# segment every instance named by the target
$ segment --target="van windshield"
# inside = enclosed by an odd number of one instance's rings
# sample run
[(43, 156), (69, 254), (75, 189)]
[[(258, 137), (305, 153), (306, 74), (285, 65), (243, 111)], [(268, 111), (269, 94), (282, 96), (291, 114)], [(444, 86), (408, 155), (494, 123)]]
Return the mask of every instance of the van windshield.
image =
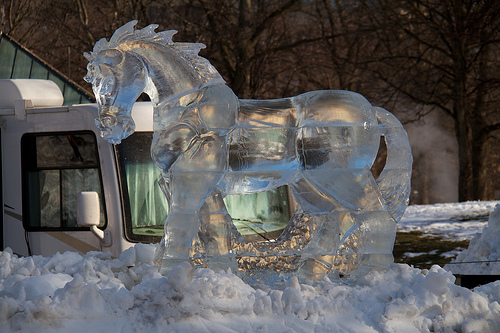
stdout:
[(155, 166), (151, 159), (150, 150), (153, 132), (135, 132), (135, 133), (115, 147), (117, 155), (126, 228), (125, 229), (127, 238), (132, 241), (157, 242), (163, 234), (163, 224), (168, 212), (168, 204), (166, 199), (158, 185), (158, 181), (161, 177), (161, 173)]
[[(159, 242), (164, 233), (163, 229), (164, 221), (168, 213), (168, 203), (158, 184), (161, 174), (151, 159), (150, 148), (153, 136), (153, 132), (136, 132), (119, 144), (115, 146), (118, 164), (124, 213), (126, 236), (130, 241), (141, 242)], [(273, 190), (260, 193), (241, 195), (228, 195), (224, 200), (235, 225), (246, 241), (263, 241), (277, 238), (288, 222), (290, 213), (288, 190), (286, 185)]]

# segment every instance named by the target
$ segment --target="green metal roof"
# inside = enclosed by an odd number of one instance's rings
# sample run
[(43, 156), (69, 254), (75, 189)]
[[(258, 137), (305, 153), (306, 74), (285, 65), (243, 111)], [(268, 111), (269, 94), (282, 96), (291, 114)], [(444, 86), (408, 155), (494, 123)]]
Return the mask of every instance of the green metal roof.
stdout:
[(94, 97), (86, 92), (84, 89), (52, 67), (10, 37), (0, 31), (0, 79), (45, 79), (54, 81), (58, 85), (62, 92), (64, 97), (64, 105), (82, 104), (95, 102)]

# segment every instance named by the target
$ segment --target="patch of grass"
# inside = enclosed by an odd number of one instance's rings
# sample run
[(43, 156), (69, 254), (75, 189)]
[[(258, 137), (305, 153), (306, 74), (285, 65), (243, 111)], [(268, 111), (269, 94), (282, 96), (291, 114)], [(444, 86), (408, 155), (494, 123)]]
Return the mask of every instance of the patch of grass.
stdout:
[[(443, 266), (451, 261), (453, 257), (444, 258), (441, 254), (452, 251), (461, 251), (467, 248), (469, 244), (469, 240), (456, 241), (452, 240), (448, 240), (443, 236), (431, 235), (418, 231), (412, 231), (410, 232), (398, 232), (396, 236), (396, 240), (393, 253), (395, 258), (395, 263), (405, 263), (421, 269), (427, 269), (435, 264)], [(408, 253), (421, 254), (410, 257), (404, 254)]]
[(488, 221), (490, 213), (489, 212), (477, 213), (472, 212), (472, 214), (466, 215), (460, 215), (452, 217), (451, 220), (459, 221), (463, 222), (474, 221), (481, 221), (485, 222)]

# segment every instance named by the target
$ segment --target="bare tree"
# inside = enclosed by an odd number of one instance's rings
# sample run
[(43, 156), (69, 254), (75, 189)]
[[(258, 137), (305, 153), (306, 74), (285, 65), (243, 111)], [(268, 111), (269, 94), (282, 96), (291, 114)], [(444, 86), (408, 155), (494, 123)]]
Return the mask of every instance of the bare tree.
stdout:
[(312, 42), (310, 36), (300, 33), (308, 29), (302, 29), (308, 23), (303, 14), (302, 9), (305, 5), (299, 0), (276, 1), (228, 0), (185, 0), (175, 2), (172, 11), (173, 15), (158, 18), (166, 27), (168, 23), (180, 26), (180, 38), (201, 41), (207, 45), (207, 49), (202, 51), (203, 55), (210, 60), (223, 76), (238, 96), (242, 98), (262, 98), (277, 97), (280, 92), (284, 91), (291, 92), (285, 88), (287, 80), (293, 75), (294, 64), (287, 57), (286, 50), (290, 50), (300, 44)]
[(11, 30), (13, 36), (44, 59), (81, 84), (86, 85), (80, 78), (84, 76), (86, 62), (82, 55), (84, 51), (90, 50), (98, 39), (105, 37), (109, 38), (118, 27), (133, 19), (138, 19), (140, 27), (154, 22), (160, 24), (160, 29), (175, 29), (179, 31), (178, 40), (203, 42), (208, 46), (201, 54), (208, 58), (222, 74), (238, 96), (245, 98), (264, 98), (279, 97), (305, 91), (298, 87), (306, 81), (299, 79), (300, 60), (307, 59), (304, 49), (294, 53), (301, 45), (313, 43), (319, 39), (312, 34), (310, 18), (304, 9), (312, 4), (296, 0), (278, 1), (264, 0), (255, 1), (249, 0), (117, 0), (112, 1), (78, 0), (59, 1), (51, 0), (33, 0), (26, 2), (35, 9), (23, 12), (21, 7), (7, 6), (14, 3), (4, 0), (8, 16), (16, 27)]
[(2, 24), (1, 30), (5, 33), (14, 34), (23, 29), (23, 35), (19, 37), (23, 39), (29, 34), (34, 22), (30, 22), (32, 17), (40, 10), (43, 8), (44, 4), (40, 1), (23, 0), (19, 1), (9, 0), (0, 0), (0, 5)]
[(377, 1), (366, 1), (364, 5), (365, 12), (377, 34), (377, 47), (372, 54), (371, 71), (390, 89), (429, 109), (435, 108), (445, 112), (453, 119), (455, 132), (459, 147), (459, 201), (486, 198), (486, 168), (488, 157), (485, 153), (490, 147), (492, 141), (499, 136), (500, 124), (499, 100), (500, 92), (500, 72), (497, 66), (500, 48), (500, 3), (486, 0), (479, 1), (449, 0), (440, 1), (426, 0), (413, 1), (405, 0), (381, 0)]
[(15, 1), (1, 0), (1, 8), (6, 8), (5, 16), (8, 17), (8, 33), (13, 37), (63, 73), (84, 86), (88, 86), (82, 79), (85, 74), (86, 61), (82, 53), (91, 50), (98, 39), (105, 37), (109, 38), (116, 29), (123, 24), (133, 19), (139, 19), (143, 25), (150, 23), (147, 14), (153, 0), (116, 0), (112, 1), (78, 0), (59, 1), (55, 0), (43, 0)]
[(81, 78), (85, 75), (86, 62), (82, 52), (91, 50), (97, 40), (104, 37), (109, 38), (118, 27), (133, 19), (139, 19), (139, 27), (159, 22), (159, 30), (174, 29), (180, 31), (177, 40), (206, 43), (207, 47), (201, 54), (212, 62), (240, 98), (278, 98), (316, 89), (346, 89), (360, 92), (376, 104), (393, 109), (404, 109), (401, 105), (420, 106), (427, 112), (439, 109), (450, 116), (459, 147), (460, 173), (460, 200), (491, 198), (495, 189), (500, 188), (500, 181), (494, 182), (491, 171), (487, 166), (500, 159), (498, 149), (500, 121), (500, 71), (498, 64), (500, 53), (500, 3), (490, 0), (371, 0), (352, 2), (337, 0), (302, 1), (298, 0), (118, 0), (107, 1), (87, 0), (19, 0), (0, 0), (3, 29), (68, 76), (87, 87)]

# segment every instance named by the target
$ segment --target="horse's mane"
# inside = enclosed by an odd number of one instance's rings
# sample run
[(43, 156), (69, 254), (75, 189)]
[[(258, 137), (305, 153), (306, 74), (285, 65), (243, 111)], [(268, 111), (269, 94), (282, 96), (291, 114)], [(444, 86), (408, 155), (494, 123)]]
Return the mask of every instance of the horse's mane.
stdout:
[(133, 20), (118, 28), (108, 42), (104, 37), (95, 44), (92, 52), (83, 54), (91, 62), (96, 59), (98, 53), (111, 49), (116, 48), (125, 43), (138, 41), (151, 42), (170, 47), (178, 51), (181, 56), (190, 62), (195, 70), (208, 81), (209, 80), (220, 76), (216, 69), (212, 66), (208, 60), (198, 55), (199, 51), (206, 46), (201, 43), (182, 43), (173, 41), (172, 36), (178, 32), (175, 30), (171, 30), (159, 32), (154, 32), (158, 25), (152, 24), (142, 29), (134, 30), (134, 26), (137, 24), (138, 20)]

